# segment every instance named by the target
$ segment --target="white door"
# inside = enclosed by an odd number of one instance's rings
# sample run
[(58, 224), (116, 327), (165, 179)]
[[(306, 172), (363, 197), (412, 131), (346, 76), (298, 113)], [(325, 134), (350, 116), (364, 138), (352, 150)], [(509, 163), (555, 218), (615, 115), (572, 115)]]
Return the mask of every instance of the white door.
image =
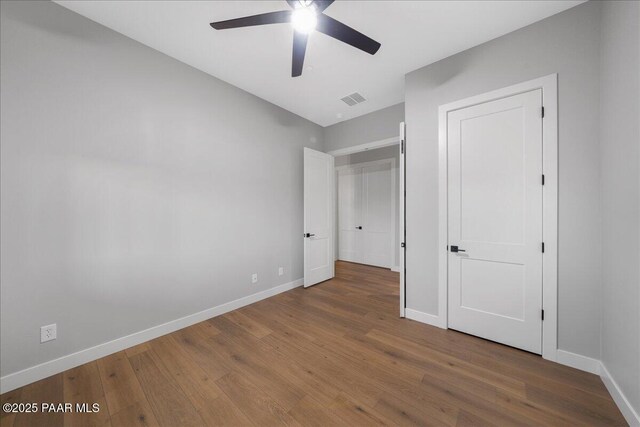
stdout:
[(447, 118), (448, 170), (448, 327), (540, 354), (542, 337), (542, 147), (541, 89), (523, 93), (450, 112)]
[(363, 193), (362, 202), (362, 229), (357, 229), (362, 235), (362, 242), (363, 264), (391, 268), (391, 256), (394, 243), (392, 232), (392, 216), (394, 201), (392, 197), (392, 167), (390, 162), (386, 162), (362, 167), (362, 176)]
[(334, 248), (333, 239), (334, 205), (333, 201), (334, 193), (334, 157), (330, 155), (304, 147), (304, 282), (304, 286), (307, 287), (334, 277)]
[(338, 176), (338, 253), (340, 260), (360, 263), (387, 268), (391, 268), (393, 248), (395, 237), (392, 226), (394, 201), (392, 166), (392, 161), (388, 160), (339, 169)]
[(338, 258), (341, 260), (359, 263), (363, 262), (361, 230), (362, 217), (361, 213), (362, 199), (362, 168), (343, 168), (338, 171)]

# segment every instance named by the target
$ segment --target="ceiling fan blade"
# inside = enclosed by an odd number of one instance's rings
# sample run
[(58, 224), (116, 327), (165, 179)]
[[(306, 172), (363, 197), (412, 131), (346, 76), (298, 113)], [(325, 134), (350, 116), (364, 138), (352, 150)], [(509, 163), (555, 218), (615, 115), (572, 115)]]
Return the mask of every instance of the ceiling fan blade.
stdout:
[(308, 34), (301, 33), (297, 31), (294, 31), (293, 45), (292, 58), (292, 77), (299, 77), (302, 73), (308, 38)]
[(290, 22), (292, 11), (278, 11), (276, 12), (272, 12), (239, 18), (216, 22), (210, 24), (214, 29), (219, 30), (262, 25), (282, 23), (286, 23)]
[(376, 53), (381, 46), (381, 44), (352, 28), (324, 14), (319, 14), (317, 18), (318, 20), (316, 30), (359, 49), (364, 51), (372, 55)]
[(314, 0), (313, 4), (316, 5), (318, 13), (322, 12), (330, 6), (334, 1), (335, 0)]

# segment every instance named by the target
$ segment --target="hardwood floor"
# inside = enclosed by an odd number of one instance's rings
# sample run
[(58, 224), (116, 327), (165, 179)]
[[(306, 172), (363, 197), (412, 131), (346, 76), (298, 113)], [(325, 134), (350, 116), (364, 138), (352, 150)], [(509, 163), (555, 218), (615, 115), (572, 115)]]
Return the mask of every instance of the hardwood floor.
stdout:
[(398, 318), (398, 275), (388, 270), (341, 262), (337, 263), (335, 279), (308, 289), (299, 288), (51, 377), (0, 396), (3, 402), (61, 402), (100, 403), (98, 414), (45, 413), (29, 414), (2, 414), (1, 426), (182, 426), (221, 425), (237, 426), (298, 425), (328, 426), (417, 425), (503, 426), (520, 425), (627, 425), (598, 376), (543, 360), (535, 355), (459, 333)]

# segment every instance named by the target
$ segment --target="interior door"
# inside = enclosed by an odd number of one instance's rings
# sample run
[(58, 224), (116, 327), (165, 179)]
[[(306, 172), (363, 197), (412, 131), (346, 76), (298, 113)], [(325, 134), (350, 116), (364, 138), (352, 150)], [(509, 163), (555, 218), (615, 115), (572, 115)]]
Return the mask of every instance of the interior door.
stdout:
[(334, 160), (333, 156), (304, 147), (304, 282), (304, 286), (307, 287), (334, 277), (334, 245), (333, 241), (334, 213)]
[(541, 311), (542, 305), (542, 90), (528, 92), (450, 112), (447, 118), (448, 168), (448, 327), (532, 352), (541, 354), (542, 326)]
[(358, 229), (362, 236), (363, 263), (370, 265), (391, 268), (391, 257), (394, 241), (392, 231), (392, 217), (394, 201), (392, 197), (392, 165), (388, 162), (366, 165), (362, 169), (362, 229)]
[(362, 204), (362, 168), (358, 167), (354, 168), (343, 168), (338, 171), (338, 240), (339, 260), (359, 263), (363, 262), (362, 237), (360, 232), (362, 220), (361, 210)]
[(392, 226), (394, 209), (392, 167), (391, 160), (358, 165), (340, 169), (338, 175), (338, 240), (339, 244), (338, 253), (341, 260), (388, 268), (391, 267), (393, 250), (395, 239)]

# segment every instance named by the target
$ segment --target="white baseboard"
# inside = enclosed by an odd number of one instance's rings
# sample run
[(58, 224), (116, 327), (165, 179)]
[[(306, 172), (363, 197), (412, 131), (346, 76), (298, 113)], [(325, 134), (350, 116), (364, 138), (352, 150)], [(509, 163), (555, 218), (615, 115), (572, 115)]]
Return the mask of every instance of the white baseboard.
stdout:
[(400, 272), (400, 266), (392, 266), (390, 270), (394, 272)]
[(4, 393), (100, 358), (145, 342), (161, 336), (254, 303), (267, 298), (303, 285), (303, 278), (284, 284), (229, 302), (141, 331), (92, 347), (13, 373), (0, 378), (0, 393)]
[(556, 353), (556, 362), (561, 364), (585, 371), (591, 373), (598, 375), (600, 374), (600, 361), (592, 358), (567, 351), (558, 349)]
[(426, 313), (417, 310), (406, 308), (405, 311), (405, 317), (409, 319), (441, 328), (446, 329), (446, 324), (439, 316)]
[(640, 415), (633, 407), (609, 372), (604, 364), (600, 361), (600, 377), (611, 395), (614, 401), (631, 427), (640, 427)]

